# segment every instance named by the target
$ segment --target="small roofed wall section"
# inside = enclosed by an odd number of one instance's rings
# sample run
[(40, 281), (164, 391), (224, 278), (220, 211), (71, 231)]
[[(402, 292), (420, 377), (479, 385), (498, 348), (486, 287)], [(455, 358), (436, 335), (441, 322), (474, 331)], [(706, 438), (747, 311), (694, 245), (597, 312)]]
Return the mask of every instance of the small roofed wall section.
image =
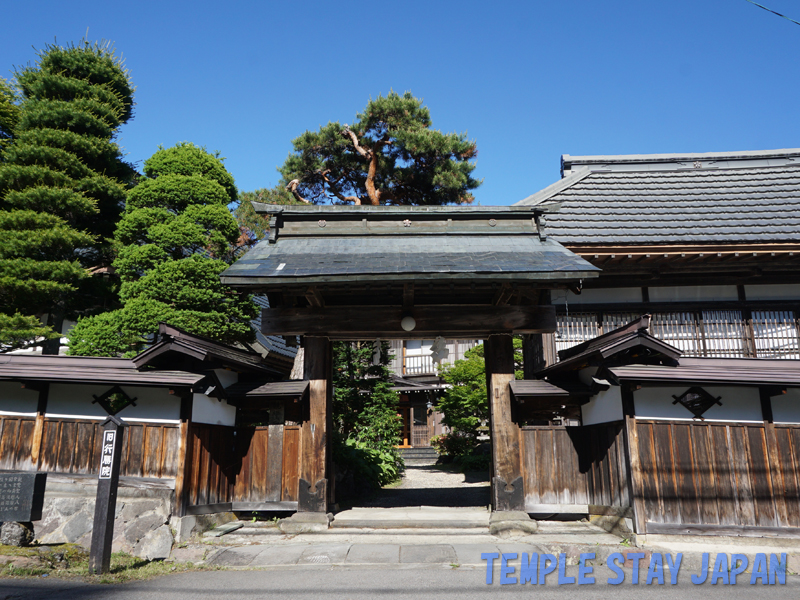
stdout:
[[(47, 407), (41, 429), (41, 446), (35, 462), (32, 455), (35, 434), (38, 392), (24, 388), (17, 382), (0, 382), (0, 469), (36, 470), (74, 474), (96, 474), (98, 470), (102, 424), (108, 415), (99, 403), (94, 403), (94, 396), (101, 396), (112, 385), (50, 384)], [(158, 477), (172, 478), (176, 475), (179, 438), (180, 398), (162, 387), (122, 386), (122, 390), (136, 401), (119, 412), (118, 416), (128, 423), (125, 434), (121, 472), (125, 476)]]
[[(228, 404), (226, 400), (208, 396), (201, 393), (193, 393), (192, 422), (206, 424), (215, 425), (234, 426), (236, 423), (236, 407)], [(215, 369), (214, 372), (225, 389), (238, 382), (238, 374), (233, 371), (225, 369)]]

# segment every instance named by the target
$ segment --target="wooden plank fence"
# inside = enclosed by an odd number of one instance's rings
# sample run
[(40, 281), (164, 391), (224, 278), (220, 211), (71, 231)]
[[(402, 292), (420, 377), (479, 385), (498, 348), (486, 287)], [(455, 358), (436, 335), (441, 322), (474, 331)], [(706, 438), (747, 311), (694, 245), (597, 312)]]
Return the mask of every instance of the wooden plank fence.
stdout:
[(647, 533), (728, 533), (737, 534), (778, 532), (785, 535), (800, 535), (800, 426), (765, 423), (741, 423), (677, 422), (636, 420), (636, 427), (642, 475), (642, 495)]
[(529, 426), (521, 428), (522, 466), (526, 508), (530, 512), (565, 512), (568, 505), (586, 506), (593, 505), (630, 508), (630, 491), (622, 422), (616, 422), (602, 425), (581, 427), (547, 426)]
[[(46, 418), (43, 423), (39, 470), (56, 473), (81, 474), (98, 474), (102, 427), (101, 421), (80, 419)], [(178, 424), (144, 423), (131, 422), (126, 429), (122, 453), (121, 475), (126, 476), (161, 478), (172, 478), (176, 477), (179, 428)], [(0, 470), (37, 470), (31, 459), (35, 422), (35, 418), (0, 415)]]
[[(190, 515), (219, 510), (251, 510), (296, 509), (299, 481), (298, 474), (300, 439), (300, 427), (277, 425), (253, 427), (230, 427), (194, 423), (191, 428), (191, 458), (185, 475), (187, 483), (185, 504)], [(270, 449), (280, 454), (271, 455)]]

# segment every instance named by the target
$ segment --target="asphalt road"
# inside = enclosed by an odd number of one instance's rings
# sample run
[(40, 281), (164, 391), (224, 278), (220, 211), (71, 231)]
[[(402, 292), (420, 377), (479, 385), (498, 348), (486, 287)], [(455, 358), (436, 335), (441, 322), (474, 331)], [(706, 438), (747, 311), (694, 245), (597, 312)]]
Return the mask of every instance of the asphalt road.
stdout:
[(227, 597), (243, 600), (266, 598), (300, 600), (342, 599), (347, 600), (419, 600), (423, 598), (462, 600), (482, 599), (491, 596), (530, 599), (534, 592), (539, 600), (581, 597), (594, 600), (695, 599), (702, 593), (703, 600), (753, 598), (797, 599), (800, 595), (800, 577), (787, 577), (786, 585), (764, 586), (747, 584), (745, 580), (734, 586), (718, 585), (693, 586), (687, 577), (675, 586), (633, 585), (626, 582), (615, 586), (602, 583), (591, 585), (555, 585), (541, 586), (499, 585), (496, 572), (494, 585), (486, 585), (486, 569), (410, 565), (406, 568), (299, 567), (252, 571), (229, 570), (179, 574), (142, 582), (119, 585), (89, 585), (81, 582), (51, 578), (19, 580), (0, 578), (0, 600), (102, 600), (205, 600)]

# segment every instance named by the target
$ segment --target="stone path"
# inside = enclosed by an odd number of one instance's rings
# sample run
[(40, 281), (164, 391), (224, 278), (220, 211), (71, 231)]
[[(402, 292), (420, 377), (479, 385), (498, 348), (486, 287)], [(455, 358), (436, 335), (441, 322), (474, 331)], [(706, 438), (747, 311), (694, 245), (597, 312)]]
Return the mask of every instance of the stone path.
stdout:
[(407, 464), (401, 484), (393, 488), (383, 489), (373, 498), (355, 505), (361, 507), (413, 507), (422, 506), (445, 507), (463, 507), (488, 506), (490, 502), (490, 492), (488, 472), (482, 473), (462, 473), (445, 470), (435, 464)]

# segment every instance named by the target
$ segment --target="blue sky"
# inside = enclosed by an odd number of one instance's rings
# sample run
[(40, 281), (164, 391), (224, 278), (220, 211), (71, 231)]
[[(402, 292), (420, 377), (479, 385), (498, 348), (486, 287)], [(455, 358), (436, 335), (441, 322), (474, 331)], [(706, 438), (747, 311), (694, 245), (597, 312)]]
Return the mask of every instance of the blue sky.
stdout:
[[(351, 122), (371, 97), (393, 90), (424, 98), (437, 130), (467, 133), (480, 149), (475, 174), (485, 182), (474, 194), (483, 205), (511, 204), (558, 180), (560, 155), (727, 151), (800, 147), (800, 122), (798, 118), (800, 27), (741, 0), (646, 2), (632, 0), (524, 2), (444, 0), (306, 2), (172, 1), (123, 3), (46, 1), (4, 3), (0, 75), (9, 78), (12, 67), (35, 61), (34, 47), (80, 40), (88, 30), (88, 39), (110, 39), (124, 56), (137, 90), (135, 118), (122, 127), (119, 140), (132, 162), (140, 163), (159, 147), (186, 140), (221, 152), (241, 191), (273, 186), (295, 136), (331, 121)], [(800, 21), (800, 1), (764, 0), (760, 2)]]

